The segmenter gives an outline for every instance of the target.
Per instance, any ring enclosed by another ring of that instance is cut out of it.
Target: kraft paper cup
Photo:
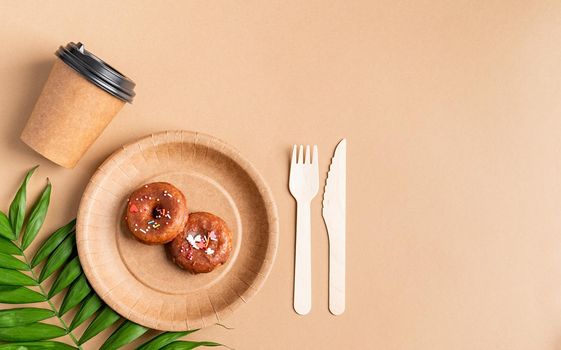
[[[73,168],[87,150],[121,109],[126,102],[132,102],[134,95],[134,82],[86,50],[82,44],[69,43],[66,47],[60,47],[56,54],[58,58],[53,66],[48,79],[21,135],[21,139],[35,151],[52,161],[66,168]]]

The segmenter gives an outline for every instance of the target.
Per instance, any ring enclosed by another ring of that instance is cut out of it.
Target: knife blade
[[[343,313],[345,309],[345,277],[346,221],[346,139],[342,139],[337,146],[334,153],[329,170],[324,192],[322,215],[327,228],[329,240],[329,309],[332,314],[339,315]]]

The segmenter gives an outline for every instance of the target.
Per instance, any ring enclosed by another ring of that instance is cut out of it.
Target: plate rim
[[[263,199],[269,225],[268,233],[270,237],[264,261],[259,272],[263,277],[253,281],[246,291],[247,295],[241,296],[227,306],[232,312],[242,305],[248,302],[250,298],[259,292],[269,277],[275,262],[279,244],[279,222],[278,209],[272,191],[256,167],[239,152],[235,147],[216,137],[205,133],[178,129],[176,130],[168,130],[152,133],[138,138],[121,146],[111,153],[97,168],[90,178],[81,197],[78,209],[76,227],[77,246],[78,254],[85,276],[97,295],[110,307],[125,318],[146,327],[164,331],[173,331],[188,330],[192,327],[186,327],[184,322],[168,321],[164,323],[178,323],[180,326],[169,327],[161,326],[162,322],[144,317],[136,318],[131,308],[112,297],[111,293],[101,287],[101,281],[97,278],[93,267],[87,261],[84,244],[84,240],[80,239],[83,233],[84,225],[83,218],[87,215],[84,203],[89,199],[91,193],[97,185],[96,178],[107,175],[104,169],[111,161],[127,154],[127,148],[150,139],[154,140],[163,136],[167,138],[169,134],[176,133],[182,134],[178,142],[184,142],[184,134],[194,139],[196,143],[207,141],[204,145],[215,144],[220,147],[212,147],[235,161],[248,175],[255,184],[260,195]],[[206,324],[203,319],[203,327],[207,327],[213,324]],[[171,143],[170,141],[157,144]]]

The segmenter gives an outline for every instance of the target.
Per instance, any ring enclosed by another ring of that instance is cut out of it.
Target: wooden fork
[[[311,220],[310,205],[312,200],[317,194],[319,185],[318,172],[318,152],[316,144],[313,147],[313,158],[311,158],[310,149],[309,145],[306,146],[305,158],[303,148],[301,144],[297,156],[297,146],[294,144],[290,169],[289,190],[297,202],[296,235],[295,262],[294,295],[294,309],[298,314],[305,315],[310,312],[312,300],[311,295]]]

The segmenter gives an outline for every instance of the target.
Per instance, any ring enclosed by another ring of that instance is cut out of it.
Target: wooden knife
[[[336,147],[329,170],[324,193],[322,214],[326,225],[329,239],[329,309],[332,314],[339,315],[343,313],[345,309],[345,270],[346,212],[346,139],[342,139]]]

